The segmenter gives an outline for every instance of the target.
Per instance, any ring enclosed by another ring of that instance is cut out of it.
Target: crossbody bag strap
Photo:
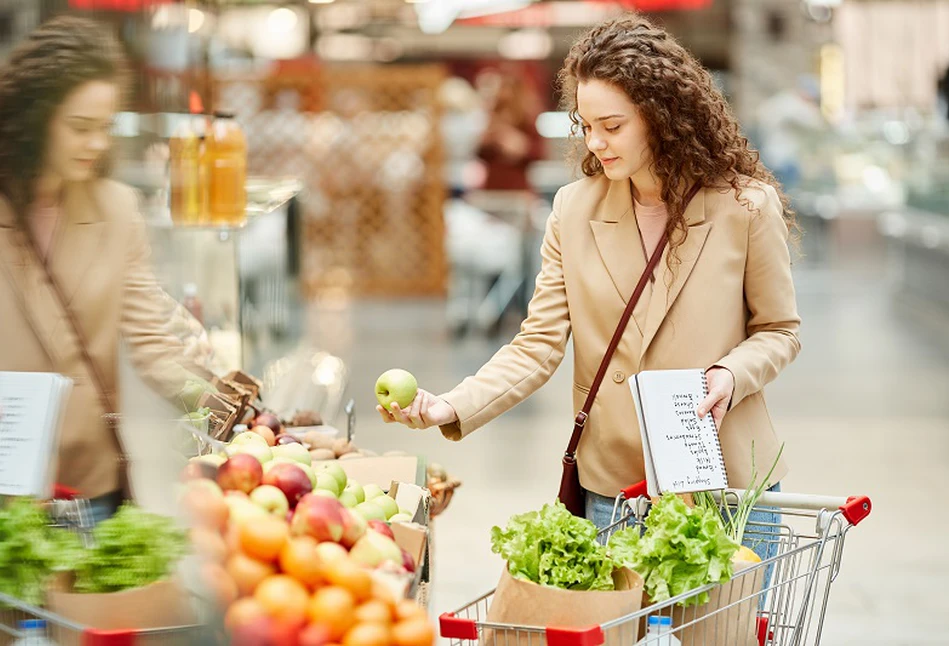
[[[583,430],[588,419],[593,403],[617,348],[634,310],[647,284],[654,272],[668,243],[668,233],[664,232],[662,237],[652,254],[627,304],[596,374],[582,408],[576,417],[573,431],[565,455],[565,459],[574,460]],[[685,203],[686,207],[701,188],[700,184],[695,183],[686,196]]]

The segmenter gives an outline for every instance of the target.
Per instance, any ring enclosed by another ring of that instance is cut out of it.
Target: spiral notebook
[[[705,371],[701,369],[675,370],[644,371],[632,376],[628,381],[633,396],[642,438],[648,492],[651,497],[666,492],[681,493],[723,489],[727,487],[727,476],[717,429],[711,413],[700,419],[696,410],[708,393]]]

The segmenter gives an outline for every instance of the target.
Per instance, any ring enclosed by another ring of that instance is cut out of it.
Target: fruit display
[[[378,646],[431,646],[436,634],[423,609],[411,600],[401,599],[391,584],[392,577],[413,578],[416,565],[411,555],[397,544],[389,523],[412,520],[412,511],[400,509],[395,499],[373,484],[362,485],[350,479],[336,461],[314,462],[302,441],[279,441],[284,434],[279,423],[259,415],[250,430],[236,435],[221,454],[194,458],[182,474],[181,506],[189,523],[193,550],[202,557],[199,576],[223,614],[232,644]]]

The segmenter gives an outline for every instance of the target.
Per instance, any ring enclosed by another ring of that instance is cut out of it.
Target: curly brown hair
[[[711,76],[697,60],[668,33],[637,14],[628,14],[595,27],[576,41],[566,58],[558,77],[563,109],[568,112],[573,125],[572,133],[585,153],[580,166],[586,177],[604,173],[600,160],[583,145],[576,95],[578,83],[593,80],[606,82],[624,91],[636,106],[648,127],[650,148],[653,156],[653,170],[661,185],[661,197],[670,215],[667,228],[670,238],[670,265],[673,261],[675,248],[684,240],[687,228],[684,216],[686,192],[695,183],[706,186],[728,183],[746,207],[752,208],[749,200],[741,196],[742,188],[748,186],[748,177],[774,186],[784,207],[784,218],[791,232],[796,232],[797,225],[787,197],[772,174],[760,161],[758,152],[750,147],[725,99],[713,84]]]
[[[26,214],[34,198],[35,184],[42,171],[47,145],[48,131],[56,110],[71,92],[87,82],[101,80],[112,81],[121,86],[125,76],[125,63],[120,46],[113,35],[92,21],[76,17],[62,16],[45,23],[32,32],[14,51],[0,70],[0,163],[0,193],[10,201],[21,226],[25,223]],[[106,155],[97,168],[97,175],[102,176],[108,173],[108,159]]]

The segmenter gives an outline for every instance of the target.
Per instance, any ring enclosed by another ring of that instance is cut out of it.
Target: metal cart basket
[[[771,557],[759,563],[737,567],[729,583],[704,586],[603,624],[584,627],[536,626],[489,623],[487,619],[494,591],[453,612],[440,616],[440,634],[455,646],[471,642],[521,646],[632,646],[645,637],[649,617],[670,617],[672,632],[642,642],[651,646],[669,646],[680,642],[684,646],[799,646],[819,644],[831,586],[839,572],[846,533],[870,513],[871,505],[868,497],[843,498],[782,493],[764,493],[754,509],[779,514],[779,523],[748,522],[744,538],[767,544]],[[612,524],[600,530],[599,539],[604,542],[614,532],[633,523],[641,523],[650,508],[650,500],[645,497],[644,482],[624,490],[616,499]],[[738,489],[715,494],[718,504],[736,504],[744,492]],[[709,602],[699,605],[681,606],[681,602],[708,591]]]

